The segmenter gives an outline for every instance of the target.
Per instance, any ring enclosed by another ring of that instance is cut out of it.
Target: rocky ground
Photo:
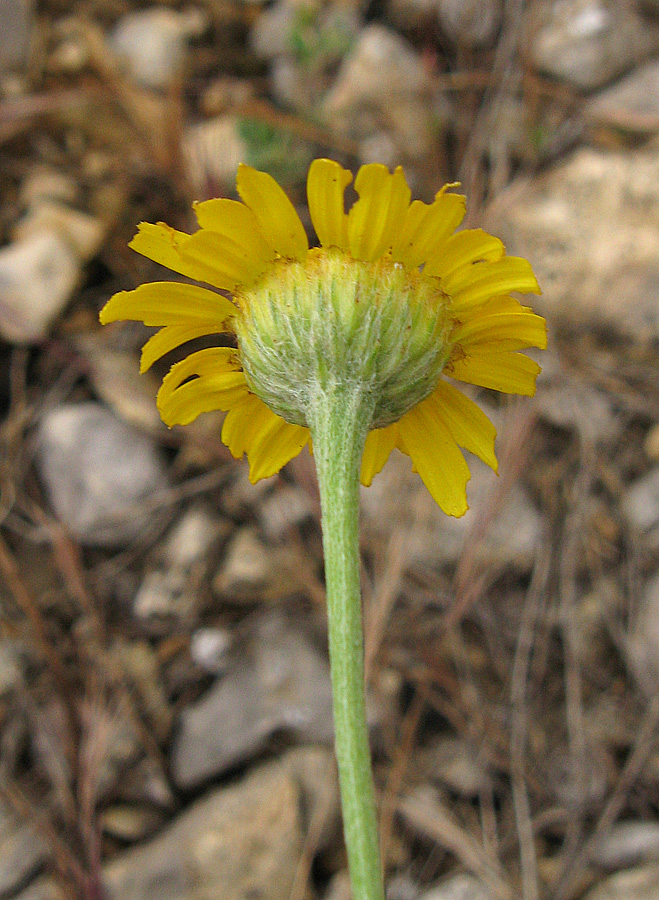
[[[484,391],[478,397],[499,426],[500,477],[473,465],[469,513],[462,521],[443,518],[405,459],[394,457],[363,495],[363,571],[370,712],[389,900],[657,900],[659,889],[659,6],[656,0],[350,0],[198,1],[138,6],[123,0],[4,0],[0,6],[0,407],[0,899],[9,900],[348,900],[333,759],[318,506],[312,460],[305,453],[272,480],[253,486],[219,441],[219,417],[208,415],[186,429],[165,429],[153,403],[160,375],[138,376],[142,326],[99,327],[97,313],[111,293],[157,277],[156,267],[125,246],[140,219],[191,227],[190,202],[232,192],[239,160],[267,169],[282,181],[304,214],[304,176],[313,156],[329,155],[354,169],[365,160],[404,165],[415,194],[428,200],[444,181],[461,180],[469,197],[470,224],[483,224],[532,261],[544,291],[537,305],[549,321],[551,342],[535,401],[503,402]]]

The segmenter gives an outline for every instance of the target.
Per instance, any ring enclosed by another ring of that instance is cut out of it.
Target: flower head
[[[268,175],[247,166],[239,167],[237,185],[242,202],[219,198],[194,205],[199,228],[192,236],[161,224],[142,223],[130,247],[181,275],[225,292],[174,282],[150,283],[112,297],[101,312],[101,323],[130,319],[160,328],[142,347],[142,372],[171,350],[195,338],[228,332],[236,335],[236,346],[199,349],[171,367],[157,395],[160,414],[167,425],[188,424],[204,411],[226,410],[221,438],[236,458],[248,454],[251,481],[272,475],[311,442],[306,412],[315,385],[354,380],[369,398],[370,429],[363,456],[361,481],[368,486],[395,447],[408,455],[436,501],[451,516],[465,513],[468,466],[459,448],[466,448],[496,470],[495,429],[480,408],[452,383],[462,381],[508,393],[533,395],[539,366],[519,350],[546,346],[546,322],[510,294],[540,291],[528,261],[507,255],[501,241],[479,229],[456,231],[465,214],[465,198],[443,187],[430,205],[414,200],[400,167],[393,173],[380,164],[363,165],[354,181],[358,199],[346,214],[343,195],[353,176],[336,162],[319,158],[311,164],[307,185],[309,212],[321,246],[312,250],[295,208],[279,185]]]

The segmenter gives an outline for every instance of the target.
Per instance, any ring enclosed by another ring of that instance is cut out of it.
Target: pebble
[[[19,888],[34,874],[47,858],[48,850],[35,828],[28,823],[21,823],[5,804],[0,800],[0,896],[5,897]]]
[[[154,6],[148,9],[131,11],[120,20],[110,35],[110,45],[116,54],[122,58],[135,81],[143,87],[154,89],[164,89],[180,76],[185,65],[189,38],[202,34],[206,27],[206,19],[201,10],[193,9],[184,12]]]
[[[216,675],[222,674],[226,671],[229,661],[229,651],[232,644],[231,633],[226,629],[215,627],[205,627],[197,629],[192,635],[190,642],[190,655],[194,663],[203,671],[209,674]]]
[[[309,494],[298,485],[288,485],[280,482],[272,492],[264,497],[257,509],[258,520],[264,535],[269,541],[276,543],[285,539],[291,528],[299,526],[306,520],[314,516],[314,511]]]
[[[159,631],[171,626],[172,619],[181,623],[192,622],[196,615],[199,603],[199,582],[206,569],[205,557],[220,535],[225,535],[231,527],[227,522],[211,515],[205,508],[198,506],[186,511],[171,531],[165,542],[157,568],[146,574],[135,596],[133,603],[133,613],[142,622]]]
[[[113,805],[101,811],[99,815],[99,825],[104,834],[124,842],[133,842],[147,838],[154,834],[163,825],[163,815],[161,811],[145,807],[126,805]]]
[[[593,97],[585,106],[584,114],[591,123],[641,134],[659,131],[659,60],[653,60],[638,68],[612,86]]]
[[[502,0],[438,0],[437,13],[441,25],[446,34],[454,41],[461,46],[475,49],[490,45],[496,36],[501,23],[503,8]]]
[[[426,892],[422,894],[419,900],[494,900],[491,894],[486,890],[481,881],[471,874],[462,873],[451,877],[436,885]]]
[[[115,349],[111,345],[117,335],[121,342],[122,329],[110,327],[72,336],[76,348],[84,359],[95,393],[119,418],[140,430],[154,436],[164,435],[166,428],[159,415],[155,400],[160,381],[151,370],[140,374],[137,354],[127,353],[125,349]]]
[[[283,761],[260,766],[234,785],[212,790],[179,816],[166,830],[146,844],[129,851],[111,862],[104,870],[104,880],[109,900],[197,900],[201,898],[220,897],[224,900],[245,900],[250,897],[271,900],[289,900],[308,824],[302,810],[313,807],[313,798],[307,796],[297,774],[300,763],[313,755],[317,779],[322,778],[322,768],[329,765],[329,755],[310,750],[287,755]]]
[[[197,505],[186,510],[168,536],[164,550],[165,560],[167,567],[185,571],[189,570],[198,563],[203,561],[220,535],[225,534],[228,527],[227,523],[220,519],[203,506]]]
[[[411,564],[436,566],[459,559],[471,530],[481,515],[488,515],[488,503],[498,485],[497,477],[480,461],[470,457],[469,462],[472,477],[468,485],[469,512],[459,519],[444,515],[430,495],[417,474],[413,473],[409,459],[395,452],[370,487],[361,490],[365,534],[372,534],[374,541],[398,528],[407,534],[406,552]],[[515,482],[507,492],[505,500],[474,552],[483,564],[495,566],[510,565],[520,572],[532,567],[541,530],[541,517],[521,484]],[[401,494],[407,498],[404,508],[400,504]]]
[[[299,564],[294,549],[284,546],[273,546],[265,543],[254,528],[248,526],[239,529],[233,539],[228,543],[220,566],[212,582],[213,591],[220,597],[233,602],[278,601],[300,590],[298,575]]]
[[[618,155],[589,147],[581,149],[532,181],[520,180],[501,194],[489,209],[483,226],[504,239],[509,253],[530,259],[544,294],[532,303],[548,320],[572,327],[604,328],[617,335],[644,344],[659,339],[659,305],[656,300],[659,287],[659,150],[650,147]]]
[[[67,174],[55,168],[44,165],[36,165],[33,170],[27,173],[21,184],[19,194],[19,201],[22,207],[27,208],[37,206],[44,201],[58,201],[66,203],[74,203],[78,190],[75,180]]]
[[[579,433],[586,443],[591,445],[597,443],[610,445],[620,438],[622,427],[621,418],[614,413],[615,397],[610,393],[598,389],[588,380],[568,371],[550,348],[542,354],[543,371],[538,384],[538,390],[534,405],[540,416],[552,424],[561,428]]]
[[[407,873],[398,873],[389,878],[386,885],[386,896],[387,900],[418,900],[419,896],[419,890],[418,886]]]
[[[260,618],[247,645],[234,654],[226,673],[204,696],[184,709],[172,749],[172,775],[176,786],[185,789],[193,788],[254,756],[274,732],[283,730],[294,733],[300,740],[328,742],[332,737],[331,694],[329,668],[326,656],[312,644],[306,632],[277,612]]]
[[[20,69],[26,64],[31,38],[35,23],[35,5],[34,0],[0,0],[0,21],[2,21],[2,38],[0,42],[0,73],[4,73],[14,69]]]
[[[353,48],[342,61],[334,83],[323,100],[322,115],[332,126],[351,138],[362,142],[381,130],[381,120],[386,121],[392,137],[398,149],[413,158],[420,158],[428,151],[430,136],[430,113],[424,93],[429,88],[429,80],[421,58],[408,42],[392,29],[380,24],[370,24],[363,29]]]
[[[584,895],[583,900],[656,900],[659,895],[659,865],[655,864],[648,865],[617,873],[611,876],[590,890]]]
[[[591,850],[591,860],[596,864],[611,870],[626,868],[651,860],[659,860],[659,824],[652,822],[640,822],[629,821],[616,824],[598,839]]]
[[[44,339],[47,335],[51,325],[58,317],[69,300],[79,280],[81,265],[78,255],[70,243],[63,235],[50,231],[41,231],[30,234],[22,240],[15,241],[0,248],[0,335],[12,343],[35,343]]]
[[[51,878],[45,876],[37,879],[28,887],[15,896],[14,900],[67,900],[62,892]]]
[[[150,439],[118,419],[100,404],[93,402],[60,405],[44,414],[39,431],[38,469],[55,514],[82,544],[105,546],[119,545],[136,538],[147,525],[154,514],[145,509],[145,501],[167,486],[164,464],[158,451]]]
[[[623,499],[623,509],[632,527],[642,532],[649,532],[655,529],[659,524],[659,467],[654,467],[630,486]]]
[[[188,178],[199,196],[208,196],[224,189],[226,185],[234,185],[238,165],[246,159],[247,147],[239,132],[238,119],[232,115],[220,115],[186,127],[182,137],[181,148]]]
[[[564,81],[578,89],[588,91],[603,87],[647,57],[657,48],[659,33],[646,22],[634,9],[632,5],[611,0],[551,0],[535,6],[535,22],[530,26],[527,44],[527,51],[532,64],[541,72]]]
[[[106,234],[106,225],[102,220],[73,208],[68,204],[75,198],[76,184],[66,175],[49,167],[39,167],[23,180],[19,199],[26,212],[11,230],[11,242],[0,249],[0,334],[12,342],[29,343],[42,340],[67,303],[78,283],[83,264],[96,254]]]
[[[20,659],[20,645],[16,640],[9,638],[0,638],[0,699],[4,698],[23,684],[23,669]]]
[[[279,0],[258,17],[250,33],[250,42],[254,53],[270,63],[270,82],[274,98],[283,105],[302,110],[311,110],[316,106],[334,75],[334,71],[360,33],[361,25],[355,5],[340,3],[300,3],[295,0]]]
[[[43,198],[38,202],[34,202],[25,216],[17,222],[12,231],[12,236],[16,242],[23,242],[41,234],[50,234],[63,237],[73,249],[81,262],[86,262],[94,256],[100,247],[106,233],[105,224],[97,218],[74,209],[60,201]]]
[[[635,626],[627,641],[627,653],[631,667],[650,697],[656,692],[657,677],[659,679],[659,572],[647,582],[643,590],[639,602]]]
[[[474,753],[465,742],[458,738],[439,738],[430,745],[419,752],[418,763],[428,780],[441,782],[447,787],[461,796],[475,798],[490,784],[487,772]]]

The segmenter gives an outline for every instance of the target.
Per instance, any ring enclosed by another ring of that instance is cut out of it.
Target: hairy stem
[[[313,397],[308,414],[321,498],[322,522],[336,754],[338,765],[344,830],[353,900],[384,900],[384,893],[365,705],[363,636],[360,579],[359,536],[359,477],[364,446],[372,415],[371,402],[356,385],[335,385],[321,390]]]

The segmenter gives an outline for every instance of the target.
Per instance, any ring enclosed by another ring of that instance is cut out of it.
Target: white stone
[[[206,27],[204,17],[196,9],[186,13],[160,7],[152,8],[130,12],[121,19],[111,34],[110,43],[115,52],[124,59],[130,73],[137,82],[146,88],[163,89],[181,74],[186,59],[188,38]]]
[[[71,243],[63,236],[53,231],[38,231],[0,249],[0,333],[7,340],[17,343],[28,343],[37,342],[45,338],[53,321],[57,318],[70,298],[79,278],[81,262]]]
[[[244,162],[247,150],[245,143],[239,135],[236,117],[232,115],[222,115],[188,127],[183,134],[182,150],[188,176],[192,184],[202,196],[207,196],[211,188],[234,183],[239,163]]]

